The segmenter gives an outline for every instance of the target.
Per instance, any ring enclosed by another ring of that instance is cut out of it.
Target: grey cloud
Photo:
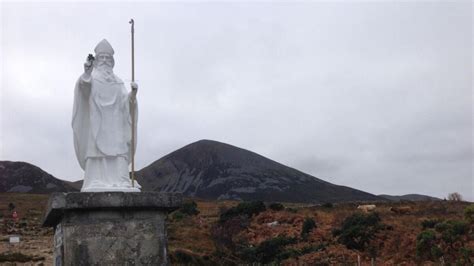
[[[4,62],[1,105],[1,159],[31,161],[60,178],[77,179],[82,173],[75,160],[70,125],[73,86],[82,69],[83,60],[105,36],[116,50],[116,73],[126,81],[130,81],[130,34],[128,19],[133,16],[136,22],[136,73],[139,85],[139,109],[137,168],[143,167],[162,156],[197,139],[214,139],[250,150],[328,181],[372,192],[393,194],[422,193],[440,197],[456,190],[473,201],[472,172],[472,8],[469,2],[324,3],[320,2],[280,3],[73,3],[8,3],[2,5],[2,62]]]

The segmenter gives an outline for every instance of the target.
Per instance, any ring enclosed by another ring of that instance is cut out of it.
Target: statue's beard
[[[113,72],[113,68],[109,65],[106,63],[101,63],[103,64],[98,64],[95,68],[97,71],[98,75],[102,78],[107,81],[112,82],[116,81],[115,78],[115,76]]]

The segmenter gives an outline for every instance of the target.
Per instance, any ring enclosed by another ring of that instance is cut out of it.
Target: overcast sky
[[[138,150],[136,156],[136,168],[140,169],[178,148],[201,139],[212,139],[247,149],[330,182],[359,189],[376,194],[400,194],[419,193],[444,198],[451,192],[459,192],[468,200],[474,201],[473,152],[473,40],[472,1],[366,2],[232,3],[202,2],[94,3],[22,3],[2,2],[1,10],[0,160],[24,161],[34,164],[61,179],[78,180],[83,174],[74,153],[71,123],[74,84],[83,71],[83,62],[99,41],[106,38],[115,49],[115,73],[129,83],[131,74],[129,18],[135,18],[136,77],[139,88]]]

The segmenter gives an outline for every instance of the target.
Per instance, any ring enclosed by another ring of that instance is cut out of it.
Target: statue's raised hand
[[[90,54],[89,54],[85,63],[84,64],[84,72],[88,75],[90,75],[91,74],[93,69],[93,65],[94,57]]]

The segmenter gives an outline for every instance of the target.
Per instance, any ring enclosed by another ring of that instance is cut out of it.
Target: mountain
[[[227,199],[314,203],[353,201],[386,201],[385,199],[362,191],[343,186],[335,185],[281,164],[250,151],[227,144],[209,140],[201,140],[173,152],[154,162],[136,173],[137,179],[145,191],[180,192],[187,196],[205,199]]]
[[[0,192],[21,192],[40,193],[63,192],[67,192],[78,191],[67,182],[56,178],[39,168],[31,164],[24,162],[0,161]]]
[[[397,196],[389,195],[382,194],[377,196],[384,198],[385,198],[392,201],[440,201],[441,199],[434,197],[424,195],[416,194],[410,194],[399,196]]]

